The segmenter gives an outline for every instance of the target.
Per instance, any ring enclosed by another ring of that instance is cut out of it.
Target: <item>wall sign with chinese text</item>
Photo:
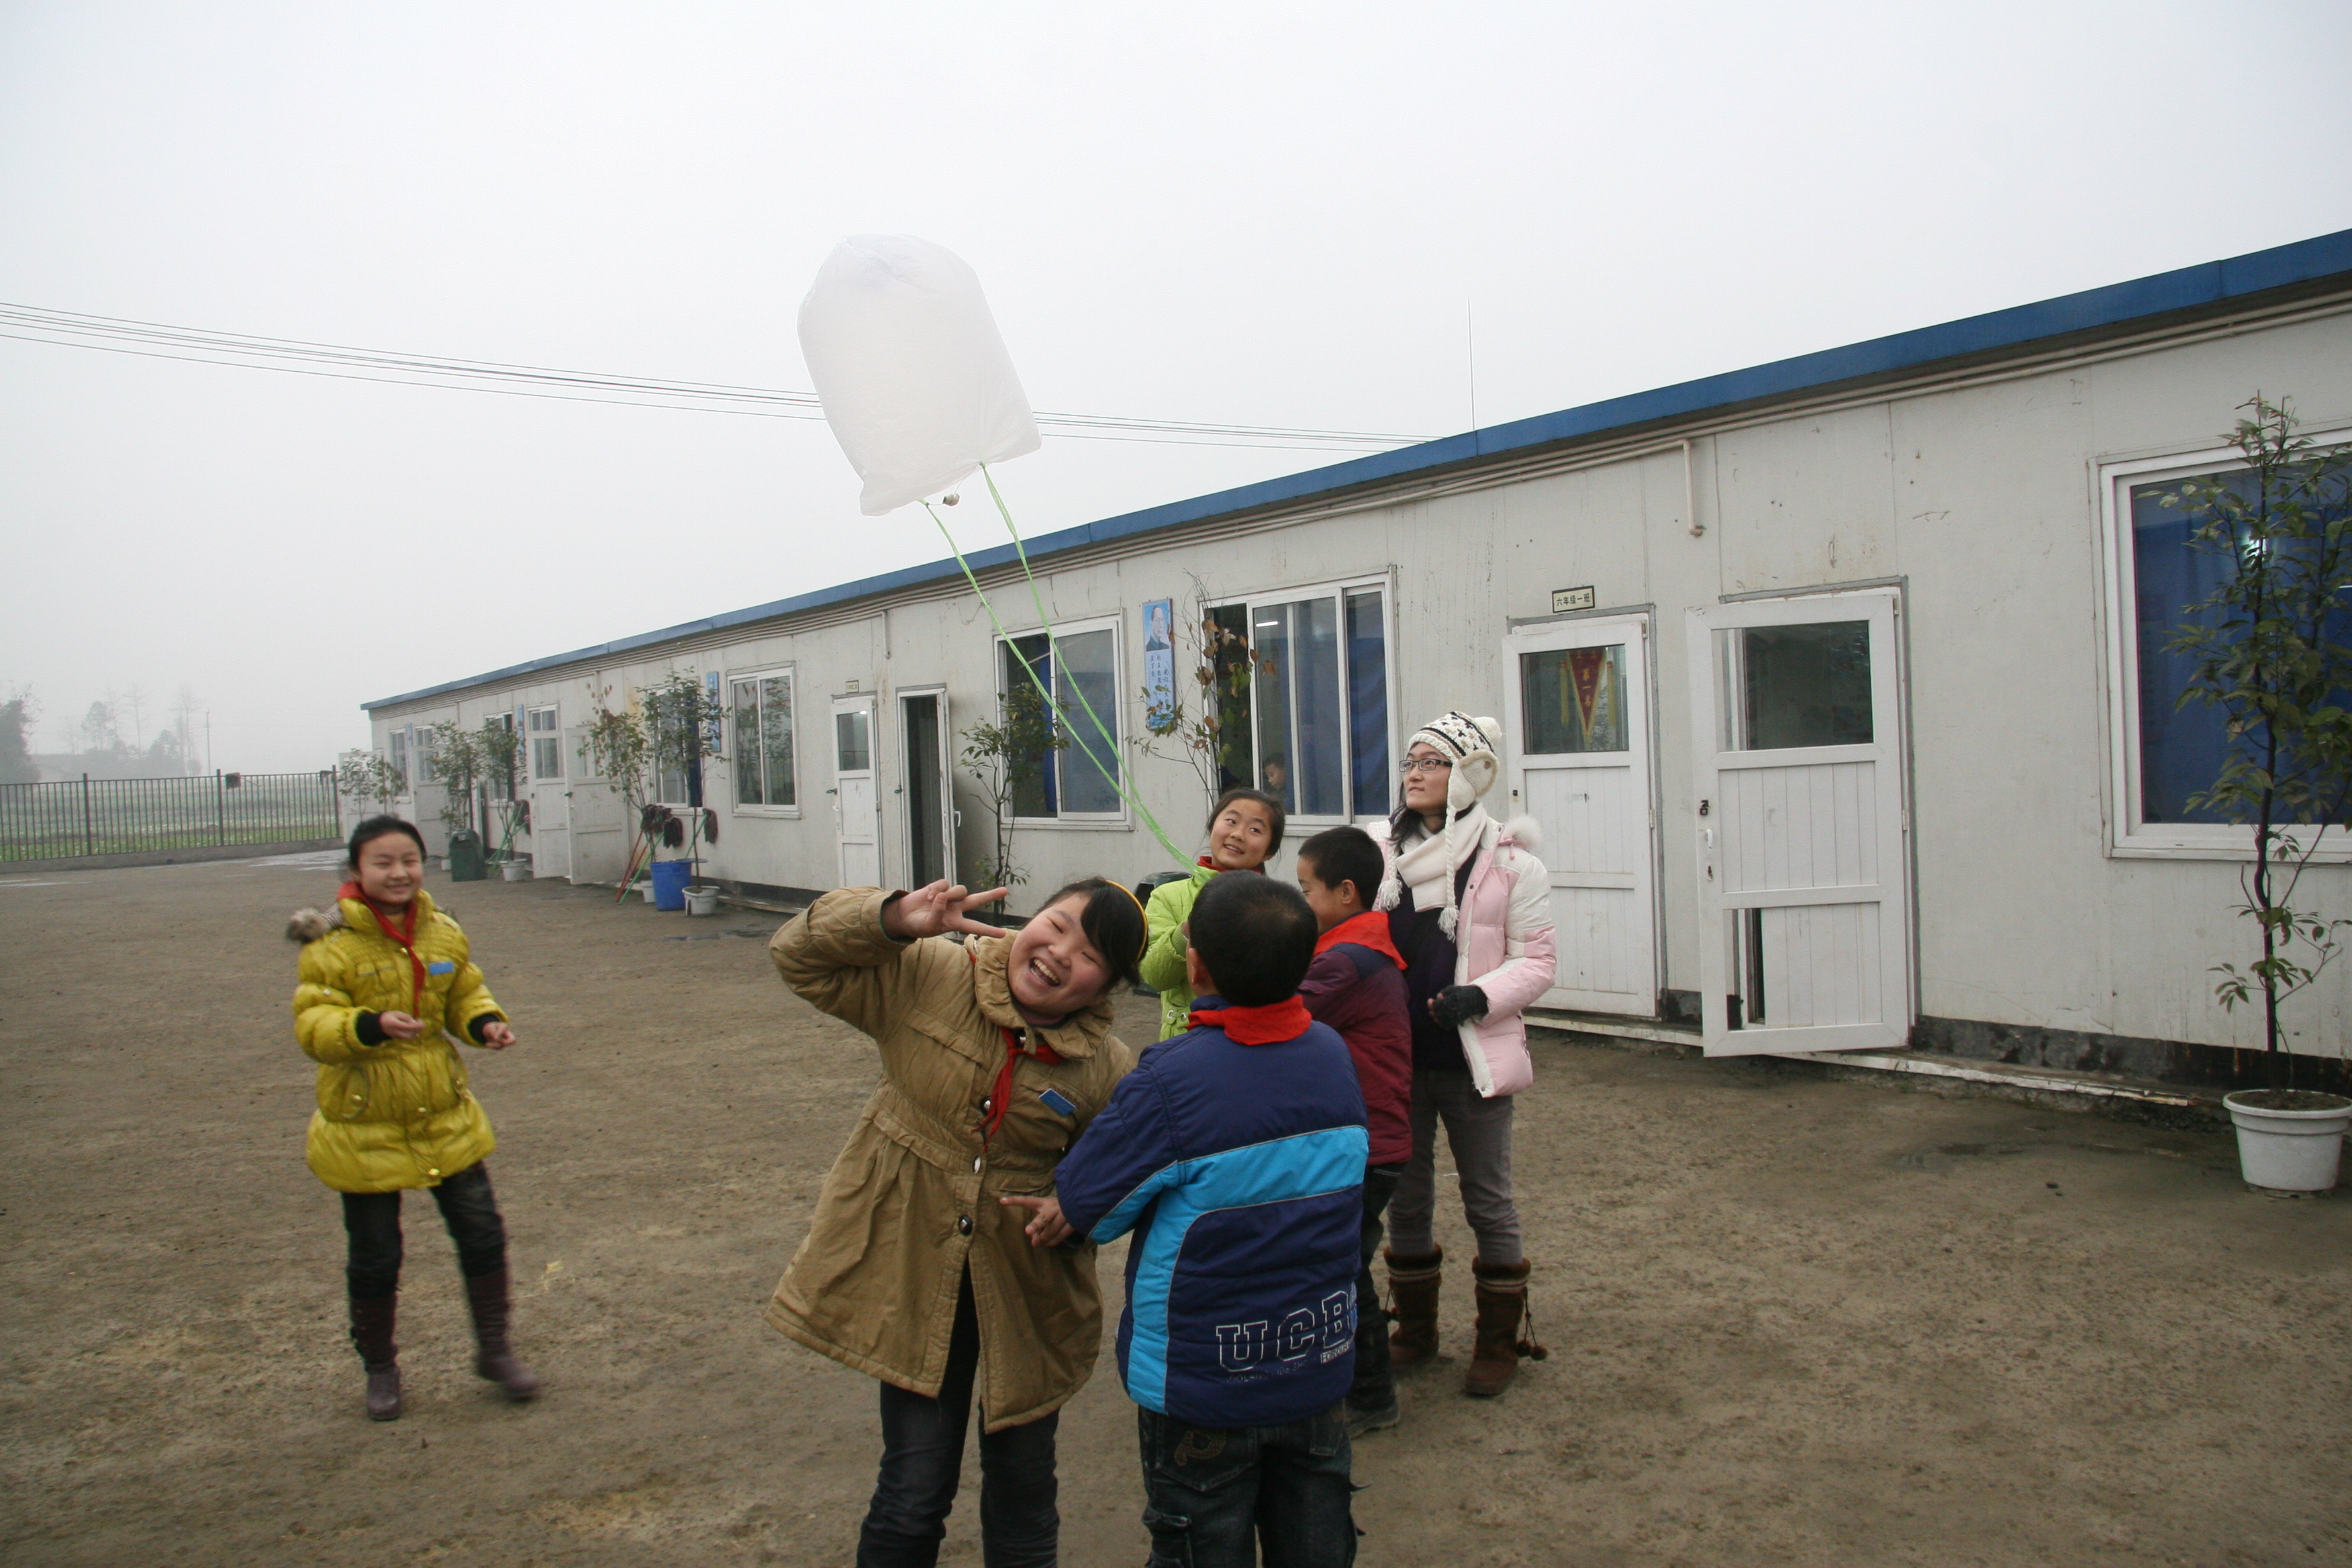
[[[1158,726],[1169,722],[1176,704],[1172,626],[1172,600],[1148,601],[1143,609],[1145,636],[1144,666],[1147,725]]]

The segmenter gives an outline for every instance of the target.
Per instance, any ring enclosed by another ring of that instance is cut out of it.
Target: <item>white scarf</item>
[[[1394,847],[1390,870],[1376,901],[1376,908],[1387,911],[1400,907],[1403,891],[1410,889],[1415,910],[1440,910],[1440,928],[1449,940],[1455,940],[1459,915],[1454,897],[1458,868],[1475,856],[1494,824],[1481,804],[1449,821],[1442,833],[1433,836],[1424,829],[1406,845]]]

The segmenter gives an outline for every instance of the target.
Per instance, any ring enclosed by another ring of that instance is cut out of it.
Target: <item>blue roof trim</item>
[[[1941,362],[1989,354],[2207,306],[2297,284],[2352,276],[2352,228],[2281,247],[1453,436],[1044,534],[1027,542],[1032,558],[1455,467],[1843,384],[1910,372]],[[368,710],[522,678],[545,670],[957,577],[961,571],[951,560],[929,563],[362,704]],[[1012,563],[1017,557],[1010,544],[968,553],[974,570]]]

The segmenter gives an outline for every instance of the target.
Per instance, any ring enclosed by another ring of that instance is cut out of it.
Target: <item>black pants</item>
[[[362,1300],[378,1300],[396,1293],[404,1253],[401,1221],[402,1192],[341,1194],[349,1247],[346,1274],[351,1298]],[[485,1161],[456,1174],[431,1190],[457,1252],[462,1273],[469,1279],[499,1271],[507,1266],[506,1237]]]
[[[969,1272],[961,1283],[946,1370],[938,1398],[928,1398],[884,1382],[879,1389],[884,1447],[877,1489],[860,1534],[857,1568],[930,1568],[936,1563],[947,1518],[955,1500],[979,1356],[979,1330]],[[982,1559],[985,1568],[1049,1568],[1057,1562],[1058,1523],[1055,1444],[1059,1413],[980,1437]]]
[[[1394,1390],[1387,1313],[1381,1307],[1372,1267],[1382,1240],[1384,1212],[1398,1185],[1404,1165],[1367,1166],[1363,1184],[1360,1241],[1360,1272],[1357,1287],[1358,1327],[1354,1343],[1354,1373],[1347,1402],[1351,1408],[1368,1412],[1380,1410],[1394,1401]]]
[[[1357,1538],[1351,1512],[1351,1454],[1342,1405],[1298,1421],[1271,1427],[1222,1429],[1199,1427],[1145,1408],[1138,1411],[1146,1506],[1144,1521],[1153,1543],[1148,1568],[1255,1568],[1262,1547],[1265,1568],[1344,1568],[1355,1561]]]

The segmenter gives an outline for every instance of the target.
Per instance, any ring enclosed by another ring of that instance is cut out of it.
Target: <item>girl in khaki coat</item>
[[[973,1394],[982,1404],[982,1535],[989,1568],[1054,1563],[1058,1550],[1055,1442],[1058,1411],[1091,1374],[1102,1335],[1093,1248],[1055,1246],[1067,1233],[1025,1232],[1034,1206],[1053,1192],[1053,1171],[1135,1060],[1110,1031],[1112,987],[1132,983],[1145,932],[1141,909],[1122,886],[1092,879],[1061,889],[1016,935],[977,923],[965,911],[1004,896],[939,882],[908,894],[850,888],[827,893],[776,933],[770,953],[788,985],[812,1004],[863,1030],[879,1045],[883,1079],[825,1181],[811,1226],[766,1311],[769,1322],[796,1342],[879,1380],[885,1453],[856,1560],[862,1567],[934,1564],[953,1500]]]

